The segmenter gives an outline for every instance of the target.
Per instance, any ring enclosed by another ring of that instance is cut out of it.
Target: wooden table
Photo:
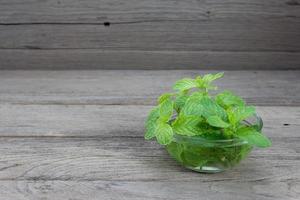
[[[231,89],[246,99],[249,103],[257,106],[258,112],[264,120],[264,133],[273,140],[273,147],[266,149],[255,149],[247,160],[243,161],[240,166],[224,173],[212,174],[201,174],[186,170],[169,157],[165,150],[154,141],[145,141],[143,137],[144,131],[143,124],[148,111],[153,107],[156,97],[161,93],[169,91],[173,82],[179,78],[194,76],[205,71],[0,71],[0,200],[37,199],[73,200],[84,199],[212,199],[230,200],[235,199],[250,200],[257,199],[261,200],[268,199],[273,200],[300,199],[300,71],[227,71],[223,80],[217,81],[220,88]]]

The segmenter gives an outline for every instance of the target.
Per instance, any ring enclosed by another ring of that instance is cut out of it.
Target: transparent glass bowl
[[[215,140],[204,138],[200,136],[186,136],[175,134],[174,137],[173,142],[166,146],[167,151],[171,156],[185,167],[192,170],[199,172],[208,173],[212,173],[221,172],[225,170],[229,169],[237,165],[241,161],[246,158],[251,151],[253,147],[243,140],[237,138],[231,139],[225,139]],[[263,123],[260,117],[254,116],[244,121],[245,124],[253,126],[259,131],[262,129]]]

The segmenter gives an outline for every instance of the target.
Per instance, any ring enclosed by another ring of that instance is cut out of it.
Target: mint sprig
[[[198,76],[194,79],[188,78],[181,79],[174,84],[173,89],[177,92],[163,94],[158,99],[158,105],[150,112],[145,124],[146,130],[145,135],[145,139],[151,139],[155,137],[160,144],[165,145],[172,143],[174,134],[190,136],[201,136],[209,138],[225,138],[223,139],[239,138],[246,141],[253,146],[262,147],[267,147],[271,145],[271,141],[258,130],[242,122],[250,117],[256,115],[255,107],[251,106],[247,106],[244,100],[240,97],[227,90],[213,96],[209,94],[209,90],[216,89],[213,82],[223,76],[223,73],[207,74],[203,76]]]

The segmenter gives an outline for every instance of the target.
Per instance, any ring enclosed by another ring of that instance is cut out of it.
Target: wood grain
[[[88,137],[137,137],[142,138],[144,133],[144,122],[147,115],[154,106],[136,106],[132,105],[120,106],[77,105],[16,105],[0,104],[0,136],[11,137]],[[299,107],[258,106],[257,109],[258,114],[264,119],[265,134],[280,138],[283,136],[288,137],[293,137],[297,136],[299,131],[300,111]]]
[[[213,71],[188,70],[180,71],[108,71],[101,71],[0,71],[0,102],[5,103],[28,104],[55,104],[68,105],[72,104],[89,105],[93,104],[100,105],[154,105],[158,96],[166,92],[170,92],[172,86],[176,80],[186,77],[194,77],[200,74],[213,73]],[[248,103],[256,105],[289,105],[300,106],[300,79],[299,81],[300,71],[233,71],[225,72],[224,78],[216,82],[220,89],[228,89],[245,98]]]
[[[27,46],[26,49],[0,49],[0,69],[13,70],[19,69],[26,70],[61,70],[65,69],[69,70],[80,69],[80,70],[87,69],[137,69],[141,70],[182,69],[196,69],[209,70],[213,69],[224,70],[272,70],[276,69],[281,70],[295,70],[300,69],[299,65],[300,61],[300,52],[270,52],[262,51],[258,52],[222,51],[180,51],[176,50],[172,51],[168,51],[114,50],[88,49],[47,49],[40,50],[33,46]]]
[[[299,17],[299,9],[297,5],[300,1],[257,0],[247,1],[241,0],[234,0],[228,1],[216,0],[210,1],[200,0],[196,1],[190,0],[183,1],[175,0],[154,0],[150,1],[144,0],[133,0],[129,1],[111,0],[90,0],[86,1],[76,0],[67,0],[59,1],[43,0],[45,1],[33,0],[28,1],[20,0],[11,0],[6,2],[1,2],[0,11],[0,23],[91,23],[102,23],[108,21],[113,22],[129,22],[151,20],[198,20],[220,18],[230,18],[234,19],[241,18],[254,18],[259,19],[282,18],[295,18]]]
[[[298,168],[299,164],[299,137],[272,138],[274,144],[272,148],[253,151],[250,157],[233,170],[218,174],[208,175],[200,174],[186,170],[180,166],[168,156],[164,150],[156,144],[144,141],[143,138],[91,138],[87,139],[77,138],[1,138],[0,144],[1,160],[0,180],[1,184],[0,192],[6,197],[15,193],[4,195],[7,191],[6,186],[11,191],[17,190],[24,195],[34,189],[33,193],[43,193],[49,197],[64,195],[64,191],[70,195],[76,193],[70,188],[64,187],[66,191],[54,189],[61,184],[73,184],[78,185],[78,192],[92,193],[84,189],[90,184],[90,191],[97,192],[99,188],[95,185],[106,183],[111,186],[111,190],[106,192],[107,197],[113,197],[113,193],[118,193],[130,188],[130,193],[139,194],[142,198],[143,192],[151,194],[153,189],[154,194],[169,199],[173,199],[165,196],[164,190],[172,191],[174,187],[185,194],[185,188],[189,188],[192,196],[184,196],[187,200],[202,192],[196,188],[206,189],[206,195],[221,195],[213,193],[217,190],[226,192],[226,199],[233,195],[245,195],[245,199],[262,196],[267,199],[280,199],[283,195],[296,200],[299,196],[299,186],[300,176]],[[145,188],[151,184],[165,185],[165,190],[154,187]],[[49,191],[37,186],[41,184],[49,185]],[[279,192],[274,191],[274,186],[278,187]],[[26,193],[22,187],[28,188]],[[152,200],[156,197],[149,195]]]
[[[300,174],[298,168],[300,163],[299,156],[299,136],[289,137],[274,137],[269,136],[273,142],[273,147],[266,149],[257,149],[253,151],[250,157],[233,170],[211,176],[199,175],[178,165],[166,152],[164,149],[155,142],[146,141],[140,137],[104,137],[82,138],[43,138],[39,137],[35,138],[16,138],[4,137],[0,138],[1,147],[0,180],[59,180],[63,181],[74,180],[86,180],[90,181],[99,180],[131,181],[185,181],[195,180],[210,181],[227,180],[246,181],[255,181],[267,179],[270,181],[278,181],[282,178],[283,180],[294,178],[299,179]]]
[[[268,200],[279,200],[283,199],[288,200],[297,200],[299,196],[299,182],[295,179],[291,179],[285,182],[276,181],[271,183],[267,180],[252,182],[234,181],[230,180],[201,182],[201,188],[198,181],[180,182],[180,185],[171,181],[158,182],[156,181],[146,181],[148,182],[138,181],[134,182],[128,181],[28,181],[1,181],[0,187],[2,196],[0,196],[0,200],[15,199],[54,199],[58,200],[73,199],[85,199],[98,200],[100,196],[104,200],[117,199],[129,200],[152,199],[198,199],[200,195],[202,199],[217,199],[221,197],[225,200],[230,200],[234,197],[240,200],[251,200],[255,199]]]
[[[203,182],[199,188],[199,181],[180,182],[180,186],[173,182],[168,181],[162,182],[148,181],[150,182],[102,181],[44,181],[19,181],[15,182],[9,181],[1,181],[1,187],[4,195],[0,197],[1,200],[14,199],[24,199],[24,195],[29,199],[49,199],[54,198],[58,200],[73,199],[90,199],[95,200],[100,198],[104,200],[111,199],[134,199],[138,200],[143,199],[198,199],[200,195],[202,199],[218,199],[222,193],[222,199],[227,200],[231,200],[233,195],[236,198],[242,200],[251,200],[255,199],[268,200],[274,199],[297,200],[299,193],[299,184],[294,184],[297,180],[292,179],[287,182],[277,182],[271,183],[267,181],[262,181],[254,185],[250,182],[236,182],[228,180],[224,181],[208,182]],[[272,195],[268,191],[273,190]]]
[[[300,35],[299,31],[300,24],[300,20],[289,20],[291,19],[254,21],[250,19],[246,22],[240,19],[232,20],[219,19],[221,20],[195,21],[188,22],[183,21],[175,22],[149,22],[126,24],[113,24],[108,27],[96,25],[42,25],[34,25],[0,26],[0,49],[90,49],[113,50],[130,50],[153,51],[222,51],[261,52],[259,51],[282,52],[300,52]]]
[[[14,0],[7,2],[0,2],[0,69],[188,69],[275,69],[299,69],[300,33],[299,8],[297,0],[278,1],[256,0],[250,2],[238,0],[224,2],[220,0],[208,1],[202,0],[198,1],[190,0],[182,2],[177,0],[156,1],[136,0],[126,2],[118,0],[90,0],[86,1],[76,0],[53,1],[49,0],[40,1],[34,0],[26,1]]]

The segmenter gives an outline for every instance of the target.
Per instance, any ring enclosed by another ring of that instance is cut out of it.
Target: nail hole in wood
[[[110,27],[110,22],[104,22],[104,26],[108,27],[109,25]]]

